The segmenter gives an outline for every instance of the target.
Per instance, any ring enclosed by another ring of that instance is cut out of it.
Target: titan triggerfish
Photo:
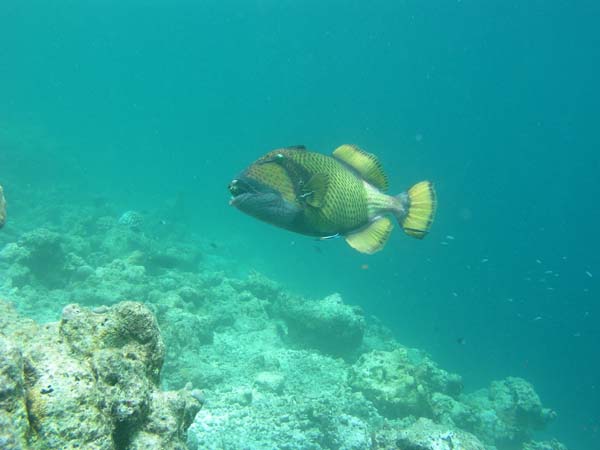
[[[360,252],[372,254],[383,248],[393,228],[389,215],[393,215],[408,235],[421,239],[427,234],[432,223],[436,206],[435,192],[430,181],[420,181],[407,191],[395,196],[384,194],[388,187],[388,180],[377,158],[355,146],[346,144],[337,148],[331,156],[306,150],[304,146],[287,147],[271,151],[253,163],[230,182],[231,204],[243,212],[268,223],[299,233],[323,238],[343,236],[349,245]]]

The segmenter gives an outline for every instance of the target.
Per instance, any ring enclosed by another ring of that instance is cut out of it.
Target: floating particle
[[[550,291],[554,291],[556,289],[553,287],[547,287],[546,290]]]
[[[586,270],[585,273],[588,277],[592,278],[593,276],[591,272]]]
[[[455,240],[455,237],[451,235],[446,235],[446,239],[451,240]]]
[[[369,269],[369,265],[367,264],[363,264],[359,267],[363,270],[367,270]]]
[[[506,301],[510,303],[513,303],[514,301],[514,299],[512,298],[507,298],[507,299]]]
[[[488,258],[484,258],[479,262],[483,263],[487,263],[489,260]]]
[[[547,270],[543,273],[546,274],[551,274],[554,272],[551,270]]]

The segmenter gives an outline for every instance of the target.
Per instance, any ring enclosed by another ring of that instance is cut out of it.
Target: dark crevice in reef
[[[132,427],[126,422],[118,422],[114,424],[114,430],[112,434],[112,439],[114,444],[115,450],[126,450],[131,442],[132,434]]]

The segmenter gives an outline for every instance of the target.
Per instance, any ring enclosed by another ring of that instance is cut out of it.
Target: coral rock
[[[26,447],[26,441],[25,437],[29,426],[27,416],[27,410],[25,401],[23,360],[22,355],[17,346],[0,335],[0,448],[16,449]]]
[[[374,403],[377,408],[382,414],[391,418],[404,417],[408,415],[423,416],[431,416],[432,395],[437,392],[450,396],[459,394],[462,387],[460,377],[440,369],[428,358],[417,355],[413,356],[410,349],[399,348],[393,351],[374,351],[362,355],[352,368],[350,382],[353,389],[361,392]]]
[[[360,347],[366,327],[364,317],[359,309],[348,305],[344,304],[339,294],[333,294],[319,301],[307,301],[290,298],[281,299],[276,306],[276,314],[284,319],[288,328],[289,338],[299,345],[317,349],[325,353],[337,356],[349,356]]]
[[[0,186],[0,228],[3,227],[6,221],[6,202],[5,198],[3,194],[3,189],[1,185]]]
[[[499,447],[519,444],[531,438],[532,430],[541,429],[557,415],[550,409],[543,407],[539,398],[532,385],[523,379],[515,377],[510,377],[501,381],[494,381],[489,388],[465,396],[463,400],[477,412],[477,425],[471,430],[487,442],[494,443]]]
[[[396,444],[396,448],[407,450],[450,450],[454,449],[469,450],[485,450],[484,446],[476,437],[469,433],[457,429],[453,429],[443,425],[438,425],[429,419],[421,418],[414,424],[398,433]]]
[[[164,347],[155,318],[144,305],[132,302],[122,302],[110,308],[99,309],[94,312],[76,305],[69,305],[64,308],[61,322],[38,326],[9,314],[13,320],[0,321],[0,331],[9,338],[0,340],[1,365],[0,380],[3,389],[0,393],[0,423],[10,425],[1,427],[0,441],[7,444],[1,448],[30,448],[34,449],[57,448],[116,449],[137,448],[185,449],[185,431],[202,405],[190,390],[174,392],[161,392],[158,387],[159,375],[164,356]],[[23,324],[14,323],[21,319]]]

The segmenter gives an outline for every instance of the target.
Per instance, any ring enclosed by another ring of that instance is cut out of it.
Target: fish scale
[[[328,176],[328,187],[323,206],[319,208],[309,208],[306,212],[306,224],[313,229],[323,233],[342,233],[356,229],[368,223],[368,207],[366,191],[363,180],[355,173],[342,163],[329,156],[311,152],[292,150],[284,151],[284,156],[289,158],[301,165],[312,175],[325,172]]]

